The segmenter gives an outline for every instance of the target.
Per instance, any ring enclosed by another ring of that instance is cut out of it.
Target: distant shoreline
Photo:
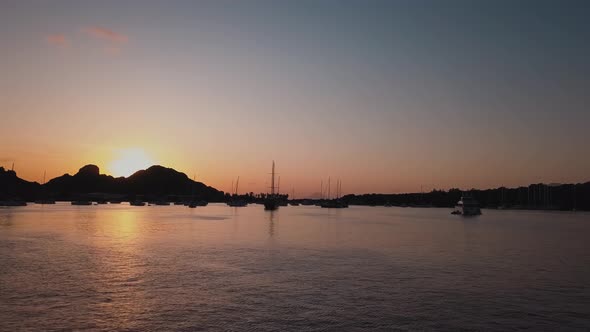
[[[99,168],[94,165],[86,165],[73,175],[68,174],[49,180],[45,185],[20,179],[14,171],[0,167],[0,201],[19,200],[30,202],[46,199],[58,201],[93,200],[110,201],[132,201],[136,200],[153,201],[184,202],[190,198],[204,200],[211,202],[226,202],[232,199],[238,198],[250,203],[256,203],[264,199],[265,193],[258,194],[250,193],[239,195],[232,195],[188,178],[186,174],[158,165],[139,171],[128,177],[115,178],[111,176],[99,173]],[[349,194],[338,198],[349,205],[377,206],[382,205],[408,207],[454,207],[464,192],[469,192],[479,203],[481,207],[490,209],[534,210],[564,211],[573,210],[590,211],[590,182],[574,184],[532,184],[526,187],[510,188],[503,187],[483,190],[475,189],[464,191],[459,189],[441,190],[419,193],[385,194]],[[313,204],[323,200],[336,198],[326,196],[322,199],[298,199],[294,202]],[[280,199],[293,201],[288,194],[282,194]]]

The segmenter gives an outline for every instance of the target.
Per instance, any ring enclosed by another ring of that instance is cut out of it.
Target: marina
[[[0,34],[2,38],[0,116],[0,332],[72,331],[105,332],[212,332],[511,331],[590,331],[590,130],[590,79],[590,0],[510,1],[423,0],[419,1],[49,1],[0,1]]]

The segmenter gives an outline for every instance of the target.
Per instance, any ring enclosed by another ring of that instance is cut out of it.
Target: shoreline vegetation
[[[241,195],[225,193],[202,183],[191,180],[187,175],[171,168],[155,165],[145,170],[141,170],[126,178],[122,177],[117,178],[100,173],[96,165],[86,165],[73,175],[66,174],[41,184],[20,179],[14,171],[0,167],[0,202],[13,201],[35,202],[52,201],[70,201],[121,202],[148,201],[185,202],[193,197],[209,202],[227,202],[233,199],[240,199],[250,203],[262,203],[267,194],[256,194],[252,192]],[[590,182],[574,184],[532,184],[526,187],[464,190],[457,189],[437,190],[421,193],[379,194],[351,194],[342,196],[340,200],[351,205],[417,207],[453,207],[464,192],[469,192],[480,204],[483,208],[502,209],[553,210],[571,210],[590,211]],[[305,199],[289,200],[289,194],[280,195],[280,199],[296,205],[318,205],[327,200],[321,199]]]

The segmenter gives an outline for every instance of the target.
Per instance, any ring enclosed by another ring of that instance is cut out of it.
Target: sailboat
[[[272,164],[271,181],[271,193],[267,195],[264,201],[264,209],[267,210],[276,210],[279,206],[277,198],[274,190],[275,190],[274,182],[275,174],[275,164],[274,160]]]
[[[323,184],[323,180],[321,180],[320,183],[320,196],[318,200],[315,200],[314,204],[313,205],[317,206],[321,206],[324,201],[325,197],[324,198],[324,193],[325,189]]]
[[[339,180],[337,181],[336,198],[332,199],[330,199],[330,180],[328,183],[328,200],[324,202],[320,205],[322,208],[348,208],[348,204],[344,202],[341,198],[341,181]]]
[[[279,175],[278,180],[277,190],[278,202],[279,206],[287,206],[288,204],[287,200],[282,198],[280,194],[280,177]]]
[[[227,205],[234,207],[243,207],[248,205],[247,201],[238,198],[238,191],[239,179],[239,175],[236,182],[236,184],[235,191],[233,195],[234,196],[237,198],[231,198],[227,203]]]
[[[300,204],[300,203],[295,201],[295,192],[294,187],[292,191],[291,202],[289,202],[289,205],[294,206],[299,206]]]
[[[41,205],[50,204],[55,204],[55,200],[53,200],[48,198],[44,198],[35,201],[35,204],[43,204]],[[44,171],[43,180],[43,187],[46,183],[46,171]],[[47,195],[42,195],[45,196]]]
[[[194,197],[194,184],[196,175],[194,175],[193,178],[193,182],[191,188],[191,200],[188,204],[187,206],[190,208],[196,208],[198,205]]]
[[[191,197],[190,201],[184,203],[184,205],[188,206],[190,208],[195,208],[198,206],[207,206],[208,202],[205,200],[197,200],[195,197],[195,188],[196,180],[195,182],[196,175],[193,176],[193,181],[191,191]]]

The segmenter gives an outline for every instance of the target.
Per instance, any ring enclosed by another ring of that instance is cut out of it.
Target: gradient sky
[[[272,159],[276,160],[283,188],[305,195],[319,191],[320,179],[342,179],[344,193],[420,191],[434,188],[515,186],[536,182],[590,181],[590,108],[590,1],[379,1],[0,1],[0,166],[9,167],[14,160],[18,175],[26,179],[40,182],[46,169],[48,178],[75,172],[84,164],[95,163],[106,173],[113,173],[112,163],[128,151],[141,151],[158,164],[173,167],[222,190],[230,190],[231,180],[240,175],[240,191],[265,191]]]

